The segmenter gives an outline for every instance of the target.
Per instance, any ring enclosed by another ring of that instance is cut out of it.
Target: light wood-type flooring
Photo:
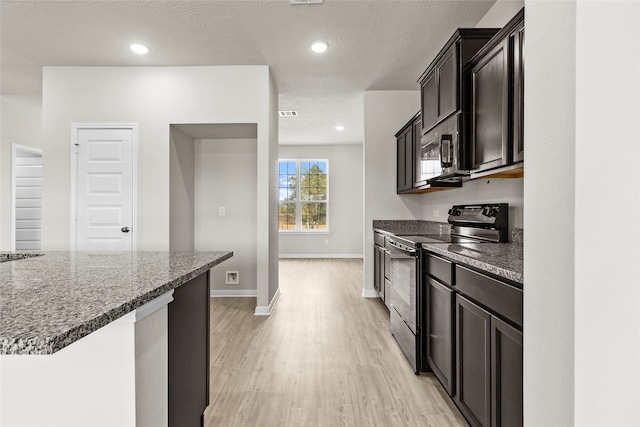
[[[281,295],[272,316],[254,316],[255,298],[211,298],[211,387],[210,404],[205,413],[206,427],[253,426],[272,427],[293,426],[468,426],[433,374],[415,375],[389,331],[389,313],[379,300],[362,298],[363,264],[360,259],[286,259],[279,262]]]

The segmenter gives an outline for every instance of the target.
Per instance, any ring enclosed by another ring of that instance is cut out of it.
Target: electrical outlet
[[[219,207],[219,216],[225,216],[226,214],[226,207]]]
[[[324,244],[327,245],[329,244],[329,240],[327,239],[325,239]]]
[[[226,271],[226,284],[239,284],[239,272],[237,271]]]
[[[435,209],[433,211],[433,217],[439,217],[439,210]]]

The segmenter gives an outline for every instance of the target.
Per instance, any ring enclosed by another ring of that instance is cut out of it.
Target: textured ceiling
[[[363,90],[418,90],[416,80],[457,27],[474,27],[496,0],[441,1],[373,0],[327,0],[321,5],[290,5],[287,0],[181,1],[146,0],[54,1],[0,0],[0,30],[1,94],[41,94],[42,66],[231,65],[269,65],[278,87],[280,109],[297,110],[301,115],[296,118],[280,118],[279,133],[282,144],[337,143],[361,143],[363,138]],[[146,57],[134,56],[127,48],[131,41],[144,41],[152,50]],[[329,42],[329,50],[323,55],[311,53],[308,45],[317,38]],[[345,125],[345,131],[339,132],[333,128],[337,124]]]

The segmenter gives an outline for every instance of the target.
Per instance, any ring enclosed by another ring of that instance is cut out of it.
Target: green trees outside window
[[[328,162],[324,160],[280,160],[279,165],[279,229],[285,231],[328,231],[327,213],[328,193]]]

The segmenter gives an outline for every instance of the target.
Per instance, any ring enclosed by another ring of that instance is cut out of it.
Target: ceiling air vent
[[[291,5],[315,4],[322,4],[324,0],[289,0]]]
[[[279,110],[279,116],[282,117],[296,117],[298,116],[298,112],[296,111],[291,111]]]

